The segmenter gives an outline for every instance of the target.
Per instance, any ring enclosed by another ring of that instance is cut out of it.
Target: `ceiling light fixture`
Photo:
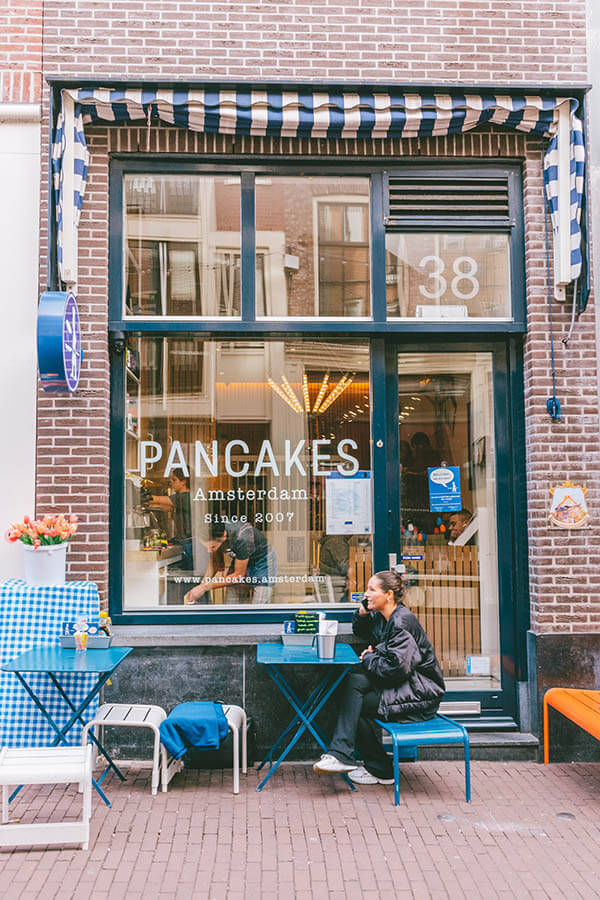
[[[355,372],[350,376],[344,375],[328,396],[321,406],[320,411],[322,413],[347,389],[352,382]]]
[[[324,377],[321,384],[315,403],[313,407],[313,413],[317,413],[326,391],[329,380],[329,372]]]
[[[294,405],[291,399],[273,379],[269,377],[268,380],[269,387],[292,409],[296,412],[302,413],[302,408],[296,399],[296,405]]]
[[[285,374],[282,374],[281,378],[282,384],[283,389],[289,398],[291,402],[294,409],[299,412],[303,411],[300,403]]]
[[[303,375],[303,382],[302,386],[304,403],[304,410],[306,413],[310,413],[310,403],[308,387],[308,380],[305,372]]]

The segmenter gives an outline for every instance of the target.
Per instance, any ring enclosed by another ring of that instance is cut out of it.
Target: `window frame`
[[[391,410],[386,364],[390,341],[423,339],[461,341],[517,340],[526,330],[524,232],[521,162],[475,161],[471,163],[434,160],[416,163],[410,159],[394,161],[393,169],[407,169],[433,178],[441,172],[457,174],[507,176],[509,189],[511,251],[510,256],[512,315],[511,320],[430,320],[388,319],[386,307],[384,193],[389,166],[367,159],[347,165],[334,164],[319,158],[258,160],[252,164],[217,155],[198,163],[180,157],[113,154],[109,165],[109,277],[108,324],[110,355],[110,472],[109,591],[111,617],[119,624],[279,623],[290,613],[261,607],[239,611],[204,606],[187,612],[128,612],[123,609],[123,580],[125,556],[124,495],[125,450],[124,445],[126,376],[124,347],[128,335],[167,336],[190,334],[212,340],[253,339],[259,340],[314,339],[318,333],[330,339],[367,339],[370,345],[371,423],[374,519],[389,523],[373,533],[373,571],[387,567],[387,549],[393,546],[388,513],[391,509],[390,466],[394,447],[388,444],[386,419]],[[123,306],[123,175],[132,173],[169,174],[212,174],[241,177],[241,317],[125,317]],[[370,176],[370,252],[371,316],[358,318],[296,317],[256,317],[256,249],[254,177],[278,174],[293,175]],[[424,232],[448,229],[448,222],[432,222],[409,229]],[[460,222],[462,232],[508,230],[506,225],[494,229],[488,224],[466,227]],[[335,613],[339,620],[349,621],[353,608]]]
[[[324,165],[322,160],[308,159],[300,165],[297,161],[275,160],[271,163],[243,164],[219,157],[202,163],[195,163],[169,157],[153,158],[116,154],[111,158],[109,187],[109,331],[159,331],[168,326],[169,330],[230,333],[240,332],[261,334],[286,332],[364,334],[366,325],[371,333],[390,333],[469,334],[517,333],[526,331],[524,237],[521,164],[517,161],[504,163],[477,161],[473,165],[446,163],[441,167],[439,160],[414,165],[408,160],[390,167],[369,162],[347,166]],[[124,317],[123,312],[122,226],[123,174],[214,174],[241,178],[241,317]],[[353,318],[312,316],[296,317],[256,316],[255,252],[256,248],[254,183],[255,175],[292,175],[371,176],[370,229],[371,315]],[[479,232],[508,232],[512,238],[510,258],[512,315],[506,319],[428,320],[388,318],[385,300],[385,230],[420,232],[445,231]],[[453,223],[446,218],[387,230],[384,223],[384,192],[390,172],[401,168],[430,177],[451,171],[453,175],[507,176],[509,192],[510,224],[471,223],[467,227],[458,219]]]

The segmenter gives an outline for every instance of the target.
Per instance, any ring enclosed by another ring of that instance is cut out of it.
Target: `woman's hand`
[[[370,644],[361,654],[360,656],[360,660],[363,661],[364,656],[369,653],[373,653],[374,652],[373,648]]]
[[[195,604],[200,597],[205,593],[205,589],[203,585],[199,585],[189,590],[184,596],[184,605],[191,605]]]

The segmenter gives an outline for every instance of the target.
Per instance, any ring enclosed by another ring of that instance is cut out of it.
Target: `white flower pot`
[[[24,544],[25,581],[31,585],[53,585],[64,584],[66,580],[66,561],[67,541],[59,544],[40,547],[36,549]]]

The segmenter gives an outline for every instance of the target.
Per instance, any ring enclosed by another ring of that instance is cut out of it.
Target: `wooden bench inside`
[[[549,719],[548,710],[550,706],[600,741],[600,691],[563,688],[551,688],[545,694],[543,704],[544,752],[544,764],[549,762]]]

